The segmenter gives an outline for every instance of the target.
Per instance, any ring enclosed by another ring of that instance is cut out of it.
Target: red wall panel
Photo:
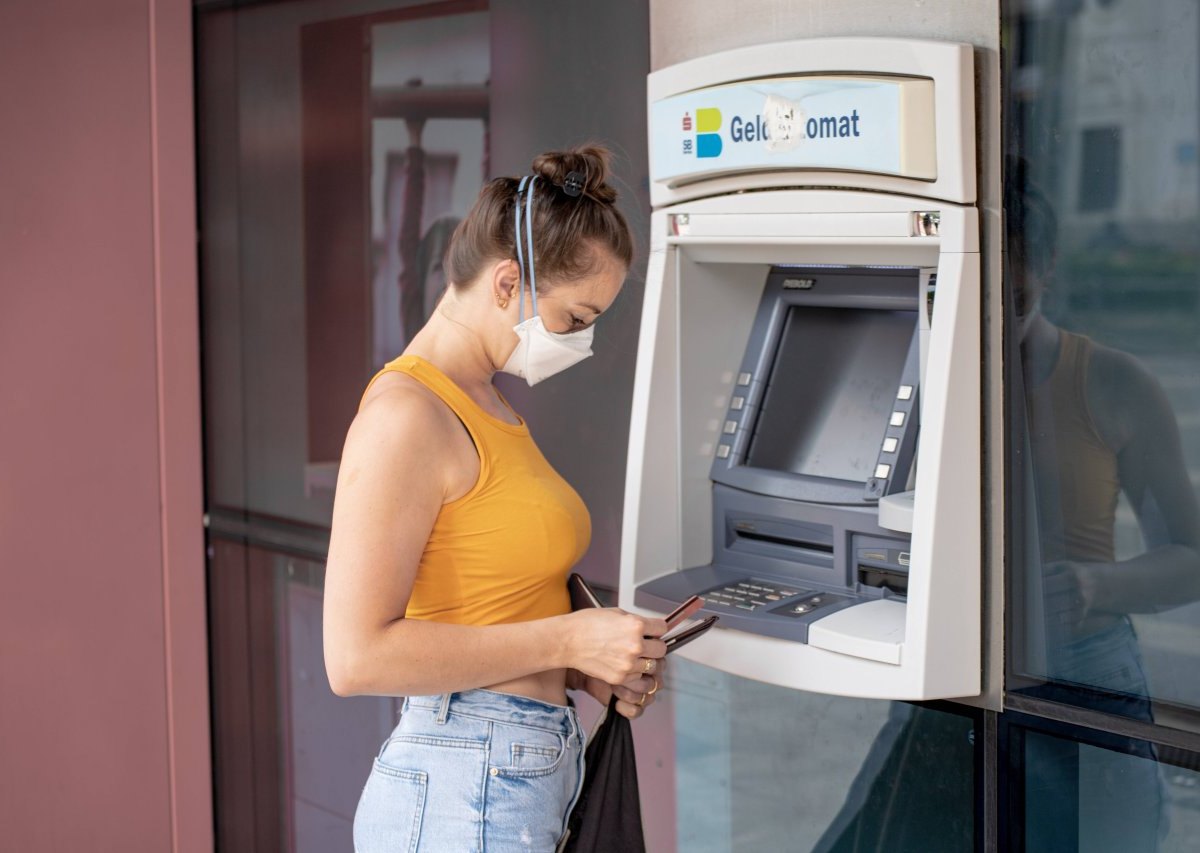
[[[190,4],[181,0],[46,0],[0,7],[0,420],[0,822],[6,850],[211,850],[197,360]]]

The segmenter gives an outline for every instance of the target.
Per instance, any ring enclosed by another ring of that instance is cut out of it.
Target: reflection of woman
[[[1016,661],[1017,669],[1049,682],[1028,690],[1048,698],[1078,703],[1062,685],[1080,685],[1101,691],[1086,701],[1092,709],[1152,722],[1152,705],[1137,639],[1129,614],[1165,610],[1200,598],[1200,515],[1184,462],[1178,429],[1168,401],[1154,377],[1132,356],[1055,326],[1041,312],[1042,293],[1053,268],[1056,221],[1048,201],[1029,184],[1019,165],[1010,165],[1010,194],[1005,207],[1010,249],[1010,277],[1016,299],[1028,413],[1029,441],[1040,565],[1030,566],[1030,582],[1041,584],[1043,611],[1043,627],[1044,672],[1032,661]],[[1134,743],[1130,756],[1096,748],[1084,749],[1064,738],[1031,737],[1026,744],[1026,823],[1037,850],[1075,849],[1079,844],[1077,815],[1087,803],[1095,849],[1135,853],[1157,850],[1166,826],[1162,787],[1152,748]],[[1117,501],[1124,492],[1136,514],[1147,550],[1136,558],[1116,560],[1114,540]]]
[[[1171,407],[1157,381],[1134,357],[1054,326],[1040,311],[1042,293],[1053,264],[1054,214],[1039,192],[1029,188],[1007,205],[1013,249],[1011,276],[1017,300],[1044,585],[1048,674],[1052,678],[1145,697],[1146,693],[1134,647],[1120,654],[1130,658],[1122,667],[1114,657],[1121,642],[1137,646],[1127,614],[1159,611],[1200,599],[1200,512],[1183,457],[1179,433]],[[1114,534],[1118,496],[1123,491],[1136,513],[1146,547],[1145,554],[1119,562],[1115,557]]]
[[[604,703],[616,692],[618,712],[635,718],[657,690],[665,623],[609,608],[570,613],[565,575],[589,545],[590,525],[585,506],[538,451],[525,424],[491,384],[499,369],[534,383],[590,355],[591,324],[617,297],[632,256],[632,240],[606,180],[607,151],[586,148],[538,156],[529,178],[491,180],[454,234],[445,259],[450,286],[430,319],[404,351],[371,380],[347,437],[337,487],[326,580],[324,653],[331,685],[339,695],[406,695],[400,721],[379,751],[355,812],[354,839],[357,852],[405,850],[553,850],[582,781],[582,732],[565,689],[585,688]]]

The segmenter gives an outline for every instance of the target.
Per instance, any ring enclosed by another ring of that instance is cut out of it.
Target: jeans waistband
[[[579,732],[578,718],[572,700],[568,697],[568,705],[558,705],[527,697],[483,689],[474,689],[452,693],[406,697],[401,713],[414,709],[430,710],[436,715],[443,716],[455,713],[479,717],[499,722],[532,727],[567,735]]]

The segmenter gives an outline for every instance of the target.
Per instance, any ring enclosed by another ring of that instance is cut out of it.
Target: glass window
[[[427,317],[444,286],[440,261],[451,230],[473,201],[490,167],[486,159],[492,31],[485,1],[402,5],[392,0],[326,0],[212,9],[198,17],[198,129],[205,376],[206,470],[210,524],[209,590],[218,838],[222,849],[349,850],[352,818],[373,755],[396,721],[396,697],[336,697],[327,682],[321,640],[323,565],[340,449],[362,391],[373,371],[398,354]]]
[[[1028,853],[1060,853],[1077,850],[1092,853],[1180,853],[1193,850],[1200,827],[1200,761],[1196,755],[1155,747],[1142,742],[1051,724],[1047,725],[1030,720],[1031,729],[1014,722],[1005,734],[1017,784],[1010,803],[1013,814],[1011,824],[1024,839],[1011,845]]]
[[[1081,213],[1110,210],[1116,206],[1120,176],[1120,129],[1116,127],[1083,129],[1081,136],[1081,148],[1079,180],[1078,209]]]
[[[672,662],[669,678],[675,712],[678,849],[691,851],[778,850],[847,853],[887,850],[958,853],[975,849],[976,722],[967,707],[954,712],[904,703],[849,699],[790,690],[740,678],[683,660]]]
[[[354,808],[380,742],[395,724],[395,697],[334,697],[322,659],[320,617],[333,491],[342,443],[370,375],[402,351],[433,309],[446,283],[440,263],[450,235],[488,177],[525,174],[535,153],[595,139],[615,150],[620,203],[641,245],[624,294],[597,329],[594,359],[535,390],[503,386],[505,394],[529,421],[547,458],[584,496],[593,517],[592,549],[578,568],[602,585],[615,586],[625,454],[648,221],[645,109],[628,109],[643,102],[649,63],[648,9],[645,3],[532,2],[353,0],[197,4],[197,122],[210,612],[216,815],[220,849],[348,851]],[[670,838],[674,812],[646,806],[647,838]],[[662,743],[649,719],[638,730],[645,763],[653,768]],[[581,711],[594,715],[599,706],[580,696]],[[670,788],[646,785],[647,797]]]
[[[1200,355],[1200,177],[1195,154],[1200,118],[1199,7],[1183,0],[1147,0],[1142,2],[1008,3],[1005,10],[1005,262],[1010,480],[1009,689],[1145,721],[1191,726],[1200,705]]]

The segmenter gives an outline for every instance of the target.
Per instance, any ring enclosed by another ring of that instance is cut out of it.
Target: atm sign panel
[[[652,173],[654,181],[677,184],[688,178],[726,172],[773,169],[833,169],[897,175],[924,180],[936,179],[936,160],[933,115],[933,81],[925,78],[839,76],[764,79],[697,90],[661,99],[650,107],[653,127]]]

